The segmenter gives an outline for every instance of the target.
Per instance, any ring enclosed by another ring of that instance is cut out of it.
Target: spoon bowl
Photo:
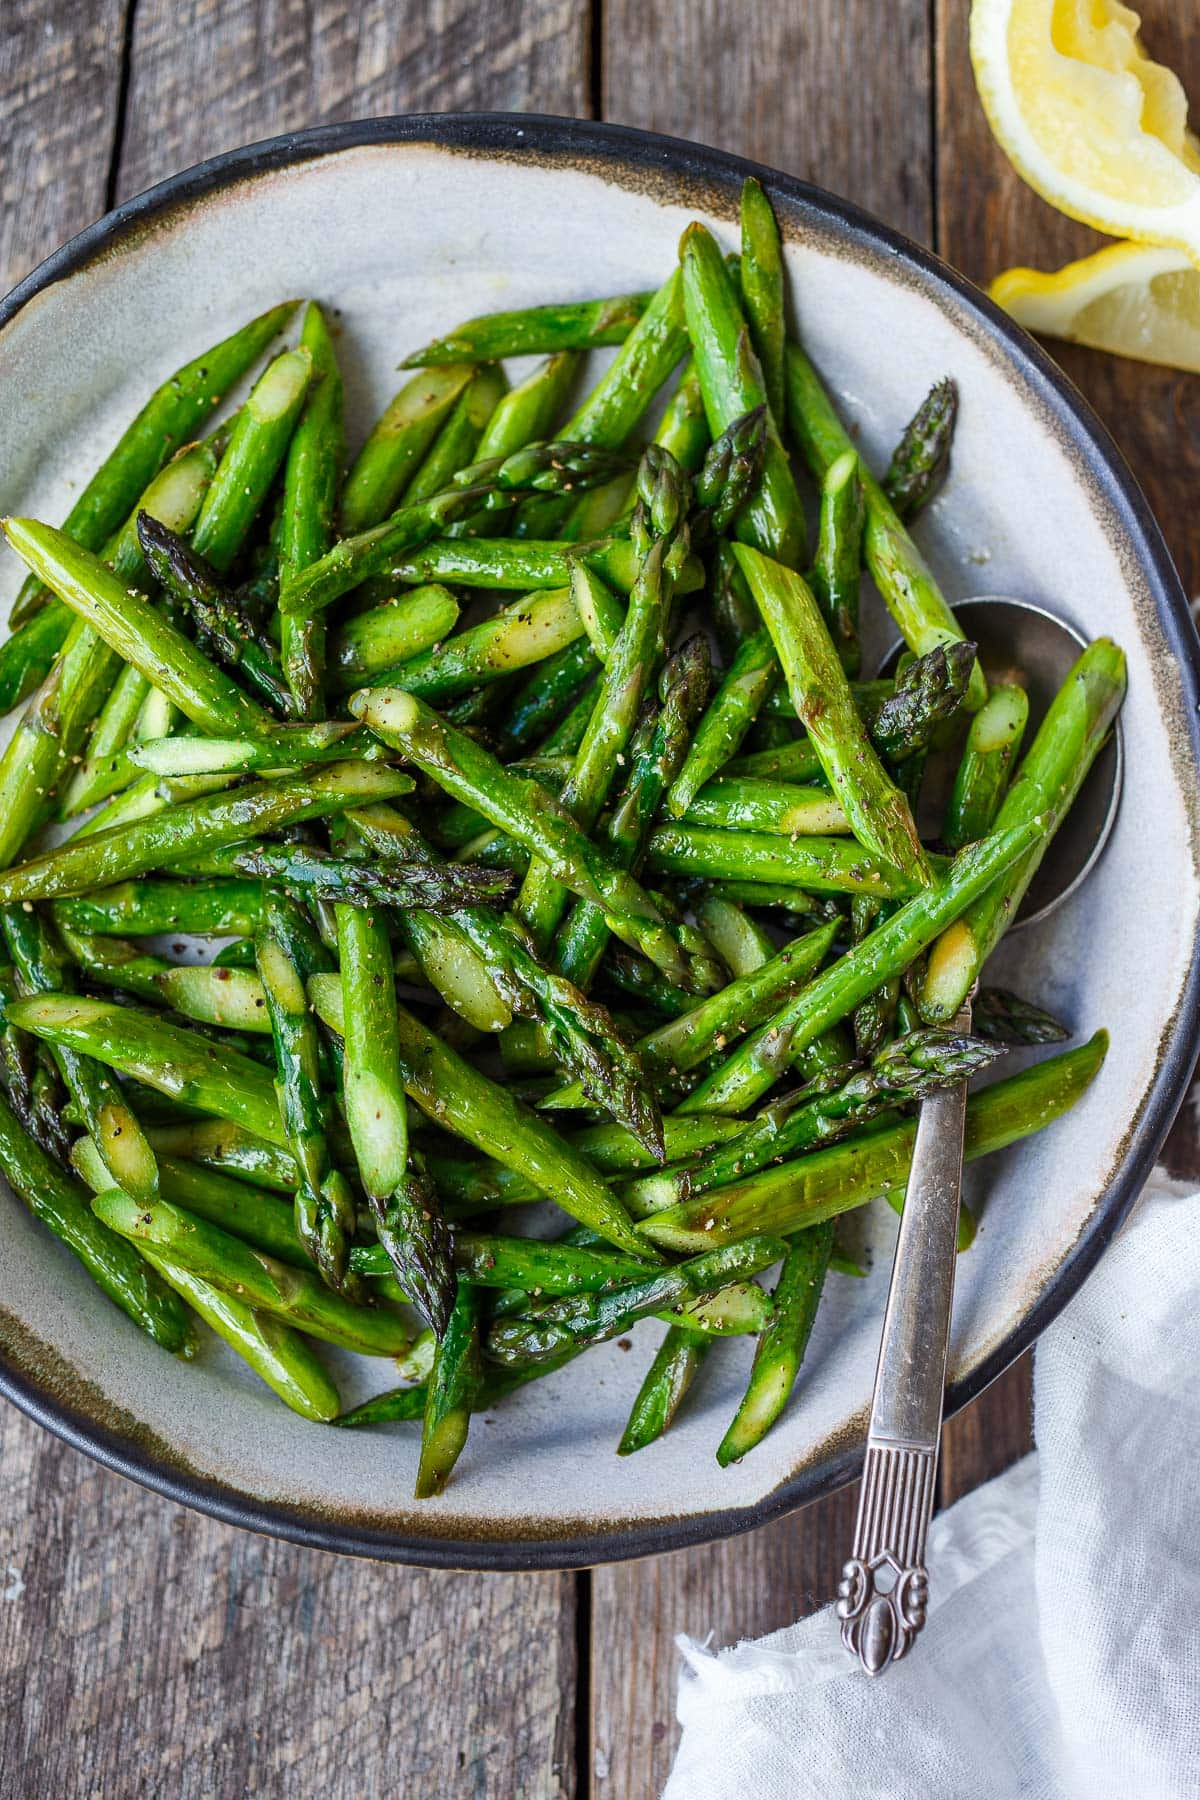
[[[1023,748],[1027,748],[1055,696],[1088,640],[1044,608],[1008,595],[980,595],[956,604],[953,611],[968,640],[974,642],[989,684],[1012,683],[1024,688],[1031,704]],[[1025,895],[1010,932],[1046,919],[1079,888],[1097,862],[1110,836],[1119,806],[1124,765],[1120,721],[1095,761]],[[936,838],[957,766],[958,749],[931,755],[922,789],[919,824],[924,836]],[[904,646],[896,643],[881,664],[880,674],[892,674]]]

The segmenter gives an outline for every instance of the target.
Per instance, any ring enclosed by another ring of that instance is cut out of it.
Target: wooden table
[[[748,1537],[651,1561],[583,1573],[515,1577],[429,1573],[339,1559],[241,1533],[161,1501],[97,1467],[4,1407],[0,1515],[0,1669],[3,1681],[2,1787],[21,1796],[282,1793],[544,1799],[592,1793],[600,1800],[641,1800],[660,1791],[674,1750],[675,1633],[713,1631],[721,1642],[779,1627],[831,1596],[852,1529],[854,1490]],[[966,0],[346,0],[7,0],[0,65],[0,288],[118,200],[197,160],[244,142],[319,122],[416,110],[527,110],[613,119],[724,146],[853,197],[980,281],[1017,260],[1053,267],[1094,241],[1023,189],[991,141],[973,89],[966,48]],[[1163,523],[1189,594],[1200,594],[1200,412],[1196,379],[1060,348],[1061,359],[1120,442]],[[941,1479],[943,1504],[998,1471],[1029,1446],[1030,1367],[1026,1358],[946,1429]],[[1200,33],[1190,32],[1195,0],[1146,0],[1148,42],[1200,94]],[[1200,1174],[1196,1132],[1188,1107],[1167,1148],[1175,1172]]]

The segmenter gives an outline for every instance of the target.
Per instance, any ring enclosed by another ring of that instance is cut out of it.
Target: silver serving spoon
[[[881,1337],[853,1552],[843,1569],[836,1608],[845,1644],[872,1676],[905,1654],[924,1623],[927,1603],[926,1539],[934,1502],[945,1384],[962,1179],[966,1083],[922,1101]],[[1030,701],[1029,733],[1033,733],[1086,641],[1040,607],[1007,597],[982,596],[957,605],[954,613],[992,682],[1006,677],[1024,686]],[[1102,853],[1116,817],[1122,780],[1122,748],[1119,724],[1102,750],[1026,894],[1011,931],[1046,918],[1082,884]],[[922,799],[936,807],[934,831],[954,772],[931,763]],[[971,1029],[972,996],[954,1020],[955,1030]],[[880,671],[887,673],[903,646],[896,646]]]

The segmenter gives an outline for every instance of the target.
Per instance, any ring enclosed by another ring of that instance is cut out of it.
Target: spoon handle
[[[837,1605],[844,1644],[873,1676],[906,1653],[924,1623],[927,1602],[926,1537],[934,1500],[952,1303],[962,1179],[966,1082],[925,1099],[920,1107],[912,1162],[896,1248],[877,1368],[853,1554],[844,1566]],[[955,1018],[955,1029],[970,1030],[970,999]]]

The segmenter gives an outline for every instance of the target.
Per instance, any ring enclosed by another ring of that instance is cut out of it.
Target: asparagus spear
[[[392,958],[383,920],[340,904],[337,915],[345,1053],[344,1107],[358,1166],[379,1235],[400,1284],[441,1340],[447,1334],[455,1293],[450,1237],[431,1188],[409,1173],[408,1130]]]
[[[941,645],[904,665],[897,673],[894,691],[875,712],[870,724],[871,740],[880,754],[893,768],[930,746],[939,725],[950,717],[964,704],[975,656],[975,646],[966,642]]]
[[[451,635],[459,615],[459,605],[448,589],[436,582],[410,590],[348,620],[333,634],[329,647],[329,685],[338,692],[362,685],[362,678],[411,659],[432,648]]]
[[[64,643],[72,624],[71,612],[59,602],[50,602],[43,605],[8,637],[0,648],[0,714],[6,713],[26,699],[43,681]]]
[[[503,901],[511,891],[512,879],[507,872],[461,863],[448,864],[422,860],[392,861],[383,869],[365,861],[331,857],[305,846],[291,843],[255,846],[236,844],[202,858],[188,858],[184,867],[199,874],[234,874],[273,882],[302,898],[344,902],[359,908],[416,906],[427,912],[457,912],[466,907]]]
[[[545,1197],[534,1183],[497,1162],[455,1157],[431,1150],[427,1164],[442,1196],[464,1215],[501,1206],[531,1203]],[[204,1160],[207,1166],[245,1171],[246,1177],[279,1184],[277,1172],[258,1173],[269,1150],[229,1127],[205,1124],[151,1133],[155,1147]],[[623,1174],[658,1166],[658,1158],[625,1128],[608,1122],[575,1133],[568,1141],[602,1174]],[[704,1118],[673,1115],[663,1120],[664,1154],[669,1163],[694,1157],[744,1131],[744,1122],[715,1116]]]
[[[345,452],[343,387],[334,346],[320,308],[311,301],[304,311],[300,342],[312,357],[313,383],[289,446],[284,478],[283,512],[279,551],[279,589],[284,592],[296,574],[327,551],[334,537]],[[324,622],[285,615],[280,620],[280,656],[298,715],[309,719],[320,715],[325,652]]]
[[[646,1084],[639,1058],[623,1041],[606,1009],[587,997],[564,976],[547,968],[540,960],[532,940],[512,921],[502,924],[479,908],[459,915],[459,926],[483,957],[492,979],[513,1013],[534,1020],[544,1028],[551,1052],[566,1070],[577,1076],[582,1093],[607,1110],[656,1155],[662,1149],[662,1122],[654,1096]]]
[[[919,657],[939,644],[962,640],[964,636],[916,545],[880,485],[860,461],[859,471],[867,512],[864,547],[867,566],[909,648]],[[786,352],[786,378],[790,429],[817,481],[823,479],[832,462],[855,447],[807,356],[792,342]],[[988,695],[982,669],[975,663],[965,704],[969,712],[977,711]]]
[[[648,1273],[646,1264],[638,1258],[619,1255],[610,1250],[575,1246],[568,1242],[545,1242],[535,1239],[456,1231],[453,1242],[453,1259],[461,1280],[480,1287],[521,1290],[528,1295],[562,1296],[610,1290]],[[390,1265],[382,1244],[357,1247],[351,1254],[351,1267],[367,1276],[387,1275]]]
[[[890,899],[911,894],[918,885],[916,877],[866,851],[850,837],[808,836],[781,837],[778,833],[712,829],[686,822],[658,827],[650,836],[647,852],[648,866],[653,870],[690,877],[791,883],[799,889],[823,893],[866,893]]]
[[[63,526],[64,534],[89,552],[103,546],[168,457],[191,437],[292,316],[298,302],[290,301],[269,310],[173,374],[154,393],[74,503]],[[14,628],[48,600],[45,588],[33,575],[24,582],[11,614]]]
[[[956,383],[948,377],[935,383],[902,434],[881,484],[882,489],[901,521],[908,525],[925,508],[941,486],[947,474],[958,405],[958,393]]]
[[[177,598],[195,618],[200,642],[212,650],[226,668],[239,670],[260,699],[282,716],[295,716],[295,704],[273,645],[256,635],[250,622],[222,586],[215,567],[174,533],[143,511],[138,516],[138,534],[149,568],[162,587]]]
[[[296,1231],[293,1206],[285,1199],[207,1167],[164,1155],[160,1159],[160,1186],[163,1199],[214,1224],[285,1262],[303,1268],[312,1268],[312,1259]],[[95,1193],[105,1192],[113,1185],[91,1137],[81,1137],[72,1146],[71,1161],[77,1173]],[[285,1184],[289,1197],[295,1186],[297,1167],[292,1159],[279,1154],[288,1169]]]
[[[681,537],[688,500],[688,480],[666,451],[650,446],[638,470],[639,509],[634,522],[635,539],[644,556],[625,619],[606,662],[599,693],[570,777],[559,796],[562,809],[590,834],[632,735],[647,682],[652,680],[665,650],[666,618],[672,598],[672,552],[679,547],[686,554],[686,535]],[[546,863],[534,856],[516,903],[516,910],[540,948],[549,942],[567,908],[568,890]]]
[[[0,758],[0,864],[7,866],[31,832],[49,815],[54,788],[84,743],[86,732],[113,684],[118,663],[111,650],[86,622],[71,621],[61,655],[30,702]],[[199,446],[183,453],[154,479],[141,496],[140,507],[169,524],[185,528],[194,517],[216,463],[210,448]],[[132,520],[103,546],[115,578],[137,579],[146,568]]]
[[[487,965],[456,922],[426,910],[402,908],[396,916],[400,934],[417,960],[425,979],[467,1024],[480,1031],[497,1032],[511,1022],[512,1014]],[[415,828],[391,807],[356,808],[351,818],[354,832],[377,860],[433,861]]]
[[[638,1040],[635,1048],[647,1076],[676,1076],[698,1066],[714,1052],[776,1014],[783,1002],[801,993],[833,943],[838,928],[832,921],[789,943],[756,970],[727,984],[724,988]],[[554,1091],[540,1102],[543,1109],[553,1110],[578,1106],[583,1103],[582,1090],[574,1086]]]
[[[477,452],[478,458],[505,457],[533,442],[550,438],[559,418],[578,368],[578,353],[567,349],[550,355],[521,382],[501,397],[485,425]],[[496,361],[493,357],[476,359]]]
[[[103,1066],[67,1047],[59,1048],[54,1057],[69,1094],[102,1156],[111,1182],[125,1186],[136,1199],[151,1199],[158,1190],[158,1170],[155,1155],[124,1096]],[[7,906],[0,915],[4,937],[18,973],[20,992],[26,997],[69,990],[68,972],[61,949],[53,942],[45,919],[35,911]]]
[[[1023,689],[1014,685],[997,685],[986,703],[972,719],[942,826],[942,841],[953,851],[986,835],[992,828],[1007,788],[1012,766],[1019,753],[1028,718],[1028,699]]]
[[[471,363],[453,357],[447,367],[413,377],[397,393],[376,424],[347,476],[342,497],[342,529],[345,534],[355,534],[376,526],[396,508],[419,464],[474,373]]]
[[[619,1202],[588,1162],[506,1091],[475,1069],[404,1008],[397,1008],[401,1076],[407,1093],[433,1121],[519,1173],[525,1174],[572,1216],[595,1229],[616,1246],[638,1255],[642,1249]],[[343,1016],[340,985],[334,978],[315,976],[309,984],[310,996],[319,1015],[335,1032],[342,1030]]]
[[[337,1417],[333,1423],[340,1427],[357,1427],[405,1421],[410,1422],[423,1419],[429,1392],[427,1382],[417,1385],[403,1386],[380,1393]],[[484,1395],[483,1404],[490,1404],[490,1395]]]
[[[673,818],[680,818],[689,810],[698,792],[734,757],[777,676],[768,632],[759,627],[739,648],[695,734],[682,768],[671,786],[665,805]]]
[[[597,667],[589,640],[583,636],[536,668],[535,672],[513,698],[505,719],[501,721],[494,737],[497,751],[503,761],[517,757],[529,751],[570,712]]]
[[[702,226],[689,226],[680,247],[689,330],[710,425],[716,433],[734,417],[764,404],[767,398],[762,375],[728,275],[715,242]],[[768,634],[757,630],[744,640],[698,731],[690,754],[669,798],[669,810],[679,818],[696,792],[737,750],[775,679],[775,662]],[[791,564],[800,559],[805,539],[803,514],[775,420],[769,413],[764,470],[757,497],[738,516],[736,535]]]
[[[790,1395],[812,1331],[834,1243],[832,1219],[797,1233],[790,1243],[775,1289],[773,1317],[758,1340],[752,1371],[742,1401],[716,1453],[722,1468],[742,1458],[757,1444],[780,1415]]]
[[[637,427],[653,399],[682,358],[687,346],[679,272],[675,270],[651,297],[603,375],[564,428],[565,438],[612,449],[624,445]]]
[[[771,205],[760,183],[752,177],[743,182],[740,213],[741,233],[740,277],[741,298],[755,354],[760,366],[766,395],[774,419],[781,424],[784,419],[784,361],[786,330],[784,312],[784,272],[779,230]]]
[[[243,1127],[219,1118],[198,1118],[182,1124],[150,1126],[147,1132],[164,1172],[164,1181],[169,1182],[172,1167],[199,1165],[199,1172],[227,1173],[241,1185],[254,1184],[288,1196],[295,1194],[296,1165],[286,1150],[259,1137]],[[185,1199],[180,1194],[180,1202],[190,1210],[212,1217],[193,1197]],[[253,1238],[284,1260],[293,1260],[276,1244],[266,1244],[255,1231]],[[283,1216],[290,1239],[295,1240],[291,1207],[283,1209]],[[238,1235],[244,1235],[229,1219],[217,1219]]]
[[[680,1325],[670,1325],[635,1400],[618,1447],[618,1455],[629,1455],[653,1442],[668,1429],[713,1342],[713,1338]]]
[[[973,1005],[973,1027],[980,1036],[1002,1046],[1021,1047],[1061,1042],[1071,1035],[1066,1026],[1048,1012],[1004,988],[984,987],[979,990]]]
[[[304,1337],[270,1316],[256,1311],[144,1244],[138,1246],[145,1260],[221,1338],[225,1340],[295,1413],[317,1422],[330,1422],[340,1413],[341,1401],[336,1388]]]
[[[44,995],[14,1002],[6,1009],[12,1022],[52,1044],[73,1049],[176,1100],[239,1123],[275,1145],[287,1147],[270,1073],[244,1054],[219,1046],[198,1033],[141,1010],[100,999],[63,995]]]
[[[772,959],[778,947],[769,933],[740,907],[715,890],[710,890],[696,906],[697,919],[714,948],[735,978],[752,975]]]
[[[486,1355],[508,1366],[547,1359],[577,1343],[597,1344],[620,1334],[642,1317],[685,1306],[690,1300],[713,1293],[735,1279],[749,1277],[781,1258],[786,1247],[776,1237],[764,1236],[746,1239],[731,1250],[723,1249],[656,1272],[617,1290],[578,1295],[551,1302],[534,1314],[497,1320],[486,1335]]]
[[[110,648],[164,692],[200,729],[218,736],[258,735],[271,724],[269,716],[151,605],[102,563],[61,534],[33,520],[4,519],[3,530],[19,556],[106,641]]]
[[[126,752],[130,743],[144,741],[150,720],[146,711],[152,695],[165,700],[140,671],[127,664],[121,667],[87,741],[88,753],[65,786],[59,805],[59,817],[67,819],[127,787],[138,775]]]
[[[225,452],[204,501],[193,534],[193,549],[220,572],[227,570],[242,547],[287,452],[288,444],[312,377],[313,359],[307,347],[282,352],[266,369],[239,412]]]
[[[482,1376],[480,1349],[482,1310],[479,1292],[461,1280],[434,1360],[423,1416],[421,1451],[414,1493],[418,1499],[440,1494],[465,1444],[472,1407],[479,1393]]]
[[[797,715],[806,725],[833,791],[839,798],[856,837],[870,853],[893,864],[912,881],[927,884],[931,875],[906,800],[892,784],[871,746],[811,592],[801,577],[748,546],[738,544],[735,553],[769,629],[784,670]]]
[[[900,993],[900,976],[893,976],[857,1006],[851,1019],[856,1053],[861,1059],[873,1055],[892,1032]],[[895,907],[868,896],[854,896],[851,901],[851,929],[853,941],[858,942],[889,916]]]
[[[636,578],[638,559],[628,537],[606,537],[591,545],[572,545],[565,542],[524,539],[435,538],[396,557],[389,567],[395,580],[406,583],[445,581],[461,587],[523,591],[541,588],[559,588],[569,584],[574,561],[583,560],[614,588],[627,593]],[[704,583],[699,561],[689,561],[681,576],[680,592],[693,592]]]
[[[825,789],[751,778],[719,777],[702,788],[691,803],[681,822],[683,826],[703,826],[725,831],[765,832],[788,838],[849,832],[848,823],[839,801]]]
[[[740,1136],[705,1153],[696,1163],[639,1177],[622,1190],[627,1204],[637,1218],[657,1211],[854,1132],[885,1109],[906,1105],[972,1077],[1002,1053],[999,1046],[955,1032],[918,1030],[894,1040],[861,1069],[832,1068],[808,1087],[765,1108]]]
[[[740,756],[730,760],[723,773],[731,779],[753,778],[785,781],[801,785],[823,784],[824,778],[820,760],[810,740],[804,737],[785,744]]]
[[[414,504],[435,494],[451,484],[460,471],[467,468],[483,456],[480,446],[483,433],[508,389],[507,379],[498,364],[486,364],[476,369],[406,489],[406,503]]]
[[[905,1186],[915,1137],[915,1121],[907,1120],[776,1166],[650,1217],[638,1227],[645,1241],[685,1255],[718,1245],[733,1243],[764,1230],[787,1235]],[[970,1159],[995,1151],[1053,1122],[1075,1104],[1099,1070],[1107,1049],[1107,1034],[1100,1031],[1083,1047],[1054,1056],[1019,1074],[995,1083],[968,1099],[965,1154]]]
[[[82,1263],[97,1284],[155,1342],[173,1353],[191,1357],[197,1344],[185,1308],[127,1244],[114,1235],[92,1215],[85,1190],[69,1177],[22,1129],[7,1102],[0,1097],[0,1170],[12,1189],[31,1211]]]
[[[390,668],[372,671],[365,685],[398,686],[437,705],[481,685],[493,682],[558,653],[579,638],[584,629],[570,588],[536,592],[440,644]]]
[[[667,406],[654,436],[654,442],[672,455],[685,472],[694,473],[699,470],[711,442],[699,380],[694,361],[690,360],[685,366],[678,386]],[[635,496],[631,491],[624,516],[631,516],[635,502]]]
[[[569,819],[550,807],[544,788],[502,767],[490,754],[447,723],[416,698],[394,689],[371,689],[352,696],[349,710],[455,798],[462,800],[543,860],[563,886],[601,908],[613,933],[640,949],[682,985],[688,985],[689,974],[673,935],[652,899]]]
[[[703,226],[695,223],[686,229],[679,249],[687,326],[710,427],[715,437],[736,418],[764,404],[768,398],[764,378],[733,285],[716,242]],[[734,535],[792,567],[803,555],[805,536],[803,513],[788,461],[779,439],[777,423],[768,410],[768,439],[765,464],[758,494],[739,514]]]
[[[996,816],[997,834],[1025,822],[1036,813],[1052,813],[1051,829],[1040,835],[1023,859],[1007,871],[1004,878],[960,915],[932,948],[919,1001],[922,1016],[932,1023],[956,1013],[975,983],[986,960],[1015,914],[1058,823],[1065,816],[1115,719],[1124,698],[1126,679],[1124,655],[1110,639],[1096,639],[1081,655],[1047,713]]]
[[[791,1060],[892,976],[903,971],[973,900],[1012,868],[1047,829],[1050,819],[1040,814],[1026,823],[998,832],[961,852],[940,884],[922,891],[807,985],[764,1026],[745,1041],[698,1085],[682,1106],[688,1112],[741,1112],[762,1098]]]
[[[267,900],[264,921],[255,941],[256,961],[271,1024],[277,1065],[276,1096],[288,1147],[297,1167],[294,1207],[295,1233],[331,1288],[344,1289],[350,1242],[356,1223],[355,1204],[345,1177],[332,1167],[326,1131],[326,1113],[320,1089],[317,1025],[310,1011],[304,984],[306,975],[315,972],[311,934],[292,905],[273,896]]]
[[[261,882],[210,880],[190,883],[158,880],[120,883],[96,892],[53,903],[54,922],[64,933],[112,936],[153,936],[169,932],[201,936],[252,935],[261,922],[265,900]]]
[[[330,1290],[316,1273],[286,1265],[242,1243],[237,1237],[162,1200],[141,1205],[115,1189],[96,1196],[91,1205],[98,1218],[121,1236],[149,1246],[152,1251],[257,1310],[273,1315],[306,1334],[368,1356],[402,1356],[409,1344],[409,1331],[400,1315],[382,1306],[353,1305]]]
[[[61,1095],[52,1095],[44,1075],[46,1065],[51,1074],[57,1073],[49,1049],[12,1024],[7,1017],[7,1006],[18,997],[16,971],[9,967],[0,970],[0,1082],[19,1123],[35,1144],[57,1163],[65,1165],[69,1159],[71,1147],[70,1132],[63,1118],[64,1100]]]
[[[558,303],[489,314],[464,322],[449,334],[410,354],[401,366],[406,368],[448,364],[461,360],[493,361],[512,356],[586,349],[623,343],[653,300],[654,293],[645,291],[590,301]]]
[[[684,757],[691,724],[703,707],[711,684],[709,659],[706,641],[699,635],[690,638],[666,663],[659,682],[659,709],[645,720],[636,733],[630,751],[631,775],[608,820],[606,835],[614,857],[622,867],[637,875],[657,809]],[[559,931],[554,956],[564,975],[584,989],[590,986],[610,938],[603,912],[588,901],[578,901]]]
[[[856,677],[862,664],[858,635],[859,590],[866,512],[857,454],[850,449],[830,463],[822,478],[817,549],[809,581],[846,675]]]
[[[311,616],[369,578],[386,573],[399,573],[403,555],[427,544],[441,529],[486,510],[490,504],[507,504],[506,496],[527,491],[565,494],[607,480],[624,464],[618,453],[563,439],[551,443],[531,445],[500,462],[489,462],[467,469],[442,491],[400,508],[377,526],[340,540],[323,556],[297,575],[281,599],[281,612]],[[464,555],[479,561],[479,547]]]
[[[171,776],[161,777],[151,772],[140,775],[122,792],[116,795],[75,830],[73,842],[100,835],[103,831],[154,817],[169,806],[227,789],[232,785],[235,778],[231,771],[223,771],[179,778]]]
[[[393,797],[412,789],[410,779],[378,764],[350,762],[317,770],[312,775],[262,783],[176,805],[128,826],[116,827],[32,859],[0,876],[0,905],[78,893],[162,866],[168,861],[249,838],[285,825]]]
[[[728,531],[759,486],[770,442],[767,407],[762,404],[733,419],[711,444],[694,479],[694,510],[689,521],[693,540],[702,545]]]

